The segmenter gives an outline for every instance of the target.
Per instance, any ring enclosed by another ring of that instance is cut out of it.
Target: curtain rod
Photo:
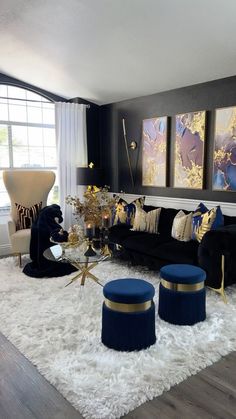
[[[52,100],[47,101],[43,101],[28,99],[16,98],[4,97],[0,96],[0,99],[11,100],[17,100],[27,102],[45,103],[49,104],[52,103],[56,103],[56,101]],[[89,109],[90,107],[90,105],[88,104],[81,104],[83,105],[87,108]],[[73,102],[65,102],[68,103],[75,103]]]

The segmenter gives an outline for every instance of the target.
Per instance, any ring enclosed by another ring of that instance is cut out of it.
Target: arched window
[[[51,169],[56,171],[56,152],[55,129],[55,120],[54,103],[42,96],[26,89],[9,85],[0,84],[0,209],[2,212],[10,207],[9,198],[2,181],[2,171],[9,168],[14,169]],[[57,202],[58,189],[57,184],[48,199],[54,202]]]

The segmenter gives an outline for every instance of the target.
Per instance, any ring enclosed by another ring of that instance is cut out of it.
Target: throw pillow
[[[135,231],[142,231],[150,233],[158,233],[158,227],[161,209],[162,208],[158,208],[154,210],[147,212],[142,209],[143,208],[137,207],[136,206],[136,211],[134,220],[133,229]]]
[[[173,221],[172,228],[171,236],[175,239],[177,240],[186,242],[191,240],[192,228],[192,212],[188,214],[186,214],[181,210],[180,210],[175,217]]]
[[[17,230],[26,229],[31,228],[31,227],[33,223],[37,218],[40,210],[41,210],[42,206],[42,202],[40,202],[28,208],[16,203],[15,204],[17,211],[17,221],[16,226]]]
[[[141,197],[128,204],[125,200],[117,195],[114,195],[115,201],[116,199],[116,204],[113,210],[112,220],[112,224],[114,225],[119,224],[125,224],[129,226],[133,225],[135,215],[136,207],[138,208],[142,208],[144,204],[145,198],[146,197]]]
[[[201,203],[196,210],[193,215],[192,230],[192,239],[196,240],[200,243],[204,235],[207,231],[212,230],[224,224],[224,220],[222,212],[220,206],[215,207],[210,210],[207,209],[204,204]]]

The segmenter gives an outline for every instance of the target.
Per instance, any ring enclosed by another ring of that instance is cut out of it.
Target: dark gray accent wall
[[[100,107],[100,120],[101,158],[106,174],[107,183],[111,186],[111,190],[118,192],[122,190],[127,193],[172,197],[231,202],[236,202],[236,192],[212,191],[213,154],[215,109],[223,107],[236,106],[236,76],[227,78],[169,91],[106,105]],[[205,151],[205,177],[203,190],[195,190],[179,188],[173,188],[173,170],[175,126],[175,115],[186,112],[206,110],[207,116]],[[142,145],[141,141],[142,133],[142,120],[151,117],[168,116],[169,131],[168,144],[168,158],[167,187],[142,187]],[[138,141],[138,148],[134,151],[130,151],[131,162],[135,178],[135,188],[132,188],[123,135],[122,118],[125,118],[128,143],[132,140]]]

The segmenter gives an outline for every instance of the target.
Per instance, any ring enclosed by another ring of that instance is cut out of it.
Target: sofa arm
[[[16,225],[14,221],[15,220],[11,220],[9,221],[8,222],[8,228],[9,236],[10,236],[16,232]]]
[[[225,286],[236,283],[236,225],[222,226],[215,230],[211,230],[204,235],[198,249],[198,260],[199,266],[205,270],[207,275],[206,281],[206,285],[216,288],[220,288],[222,277],[222,255],[225,255]]]

